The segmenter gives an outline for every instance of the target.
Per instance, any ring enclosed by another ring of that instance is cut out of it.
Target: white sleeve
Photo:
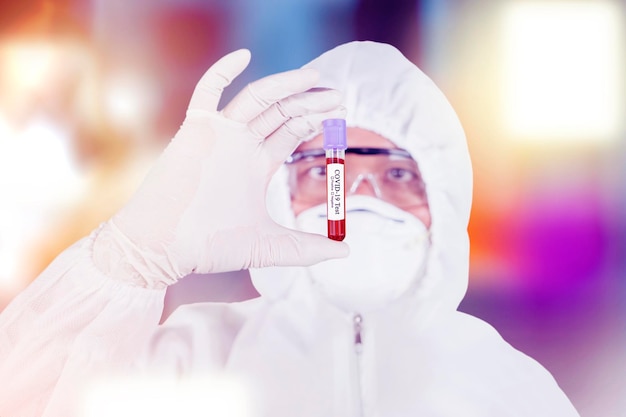
[[[71,405],[89,380],[105,370],[128,368],[141,352],[157,327],[162,312],[165,289],[147,289],[133,286],[106,276],[96,268],[92,260],[93,233],[66,250],[27,288],[13,300],[0,316],[0,416],[71,416],[77,414]]]

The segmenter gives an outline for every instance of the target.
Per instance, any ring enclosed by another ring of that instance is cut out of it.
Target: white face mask
[[[350,247],[350,254],[347,258],[323,262],[307,268],[311,280],[331,302],[341,309],[352,312],[362,312],[380,307],[398,298],[416,285],[425,270],[425,263],[430,242],[429,233],[425,225],[413,215],[379,199],[367,196],[357,195],[346,198],[346,241]],[[299,230],[326,235],[327,222],[326,217],[326,204],[304,210],[296,219],[296,226]]]

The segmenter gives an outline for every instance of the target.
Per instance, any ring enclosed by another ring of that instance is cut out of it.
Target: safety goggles
[[[425,187],[416,162],[406,150],[394,148],[379,148],[358,147],[346,149],[346,195],[361,193],[372,195],[405,210],[421,206],[427,205]],[[289,184],[292,200],[312,205],[323,204],[326,200],[326,154],[322,148],[294,152],[286,162],[289,172]]]

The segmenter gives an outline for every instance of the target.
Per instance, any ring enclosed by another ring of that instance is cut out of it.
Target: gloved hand
[[[345,109],[340,106],[340,93],[333,90],[312,88],[320,76],[314,69],[300,69],[269,76],[248,85],[220,112],[217,108],[223,89],[246,68],[250,59],[249,50],[238,50],[223,57],[208,70],[195,88],[182,126],[128,204],[100,228],[94,241],[93,255],[96,266],[112,278],[127,280],[146,287],[163,287],[192,272],[207,273],[279,265],[308,265],[332,258],[348,256],[348,249],[345,243],[333,241],[323,236],[304,233],[279,226],[268,215],[265,202],[266,190],[272,176],[303,138],[320,129],[323,119],[345,117]]]

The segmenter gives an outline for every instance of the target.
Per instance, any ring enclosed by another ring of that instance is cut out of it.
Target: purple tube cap
[[[347,147],[346,122],[344,119],[327,119],[323,121],[323,128],[324,134],[323,147],[325,150],[332,149],[341,149],[345,150]]]

